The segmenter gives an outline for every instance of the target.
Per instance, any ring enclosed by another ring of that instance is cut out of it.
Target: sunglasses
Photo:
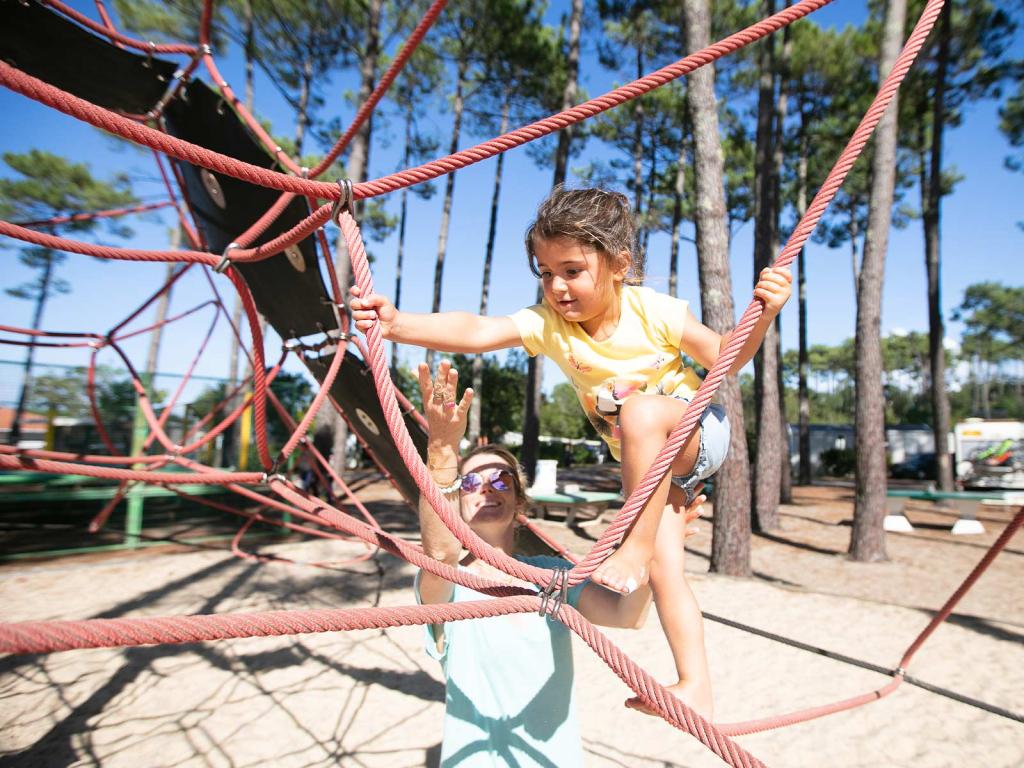
[[[461,484],[461,491],[469,493],[481,490],[485,482],[494,490],[501,492],[509,490],[512,486],[514,481],[513,473],[505,468],[482,473],[472,472],[463,476]]]

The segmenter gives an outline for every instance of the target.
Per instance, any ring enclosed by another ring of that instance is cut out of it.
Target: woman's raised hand
[[[418,377],[424,412],[427,421],[430,441],[436,443],[447,443],[457,446],[466,431],[468,412],[475,393],[470,387],[465,390],[460,401],[456,402],[455,398],[457,390],[458,372],[453,368],[449,360],[443,360],[438,364],[436,376],[432,379],[427,364],[421,363],[418,368]]]

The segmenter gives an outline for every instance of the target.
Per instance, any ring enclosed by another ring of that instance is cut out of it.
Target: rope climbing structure
[[[189,484],[214,484],[264,507],[259,513],[189,496],[246,519],[232,546],[241,556],[240,539],[255,521],[311,535],[359,540],[368,554],[382,549],[422,569],[495,598],[455,604],[0,624],[0,652],[18,654],[323,632],[478,619],[489,616],[544,611],[561,621],[599,655],[625,684],[675,727],[691,734],[731,766],[763,765],[732,737],[780,727],[865,704],[891,694],[904,680],[912,656],[1024,523],[1022,508],[972,573],[907,650],[884,687],[852,698],[754,722],[713,725],[675,698],[573,608],[531,591],[458,571],[425,555],[419,547],[383,530],[306,436],[314,417],[328,401],[343,413],[346,382],[363,377],[342,372],[356,364],[367,380],[400,466],[384,469],[412,504],[422,494],[470,553],[504,572],[546,590],[582,583],[618,544],[690,435],[762,313],[760,301],[751,301],[719,358],[642,481],[591,551],[566,574],[522,563],[485,545],[446,501],[422,463],[422,422],[391,382],[379,327],[372,327],[363,340],[350,335],[340,286],[323,228],[332,221],[341,229],[356,284],[367,294],[374,282],[352,203],[428,181],[548,135],[630,101],[779,30],[828,4],[832,0],[804,0],[648,75],[591,100],[462,151],[379,179],[336,184],[316,180],[334,165],[445,7],[443,0],[434,1],[340,139],[317,166],[307,170],[288,157],[238,99],[219,72],[211,49],[212,0],[205,0],[197,45],[162,45],[136,40],[118,32],[104,13],[100,24],[55,0],[45,0],[51,10],[29,7],[22,22],[26,30],[59,21],[107,48],[132,66],[166,73],[147,104],[125,109],[90,100],[55,76],[25,48],[4,52],[0,73],[1,85],[73,118],[152,150],[168,199],[145,206],[70,216],[74,221],[173,206],[190,243],[183,251],[118,248],[79,241],[38,230],[53,222],[0,222],[0,234],[40,246],[107,259],[181,264],[169,282],[108,334],[51,333],[0,325],[5,343],[91,349],[90,383],[94,377],[96,354],[105,350],[117,355],[131,373],[148,434],[141,452],[124,456],[103,432],[108,454],[83,455],[0,446],[0,468],[81,475],[118,481],[118,493],[92,521],[98,530],[133,483],[154,483],[171,489]],[[228,321],[232,335],[242,340],[218,291],[227,279],[248,320],[247,352],[260,471],[224,471],[197,460],[197,452],[238,421],[249,404],[239,388],[179,442],[168,435],[169,406],[158,414],[143,379],[121,347],[123,340],[153,328],[127,330],[131,322],[198,264],[215,298],[161,323],[206,310]],[[928,0],[891,71],[775,262],[789,266],[809,238],[887,109],[941,12],[944,0]],[[248,161],[180,137],[192,134],[185,104],[226,104],[225,129],[239,131],[239,120],[256,143]],[[293,420],[269,388],[288,355],[295,355],[317,376],[321,387],[301,419]],[[299,263],[308,289],[321,292],[308,317],[294,319],[261,290],[261,270],[287,269]],[[223,196],[231,184],[263,196],[262,214],[233,222],[204,211],[201,195]],[[306,453],[324,485],[342,487],[344,500],[330,504],[296,486],[281,471],[296,451]],[[267,366],[259,314],[265,314],[285,341],[281,359]],[[274,453],[267,436],[268,411],[276,413],[291,434]],[[155,55],[183,55],[188,61],[176,70]],[[219,94],[192,78],[203,65]],[[102,421],[91,382],[89,393],[97,426]],[[348,346],[359,348],[361,362],[353,362]],[[314,345],[304,340],[315,333],[323,339]]]

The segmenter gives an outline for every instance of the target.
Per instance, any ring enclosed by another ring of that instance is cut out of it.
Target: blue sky
[[[986,279],[1014,285],[1024,284],[1024,234],[1016,223],[1024,218],[1024,174],[1007,172],[1002,163],[1010,148],[998,129],[997,103],[985,102],[968,105],[963,126],[948,132],[946,161],[965,177],[943,204],[942,255],[943,304],[947,321],[967,285]],[[45,329],[105,331],[125,317],[164,280],[164,265],[103,262],[71,253],[59,274],[72,284],[72,293],[50,301],[43,321]],[[6,90],[0,92],[0,150],[22,152],[36,146],[87,162],[99,176],[123,170],[146,178],[156,173],[146,155],[122,148],[93,129]],[[526,266],[520,237],[551,180],[550,168],[538,168],[522,148],[507,154],[490,304],[491,314],[507,314],[531,302],[536,284]],[[490,159],[457,173],[442,303],[444,309],[477,309],[495,161]],[[810,343],[835,344],[854,334],[855,314],[852,272],[848,250],[810,244],[808,251],[808,314]],[[892,232],[887,261],[882,323],[884,332],[927,329],[925,270],[920,222],[912,222],[908,228]],[[404,310],[429,311],[442,196],[439,192],[432,201],[411,200],[402,303]],[[164,371],[185,371],[210,318],[201,312],[194,320],[173,325],[165,336],[159,366]],[[752,228],[749,223],[737,232],[731,248],[737,315],[749,301],[752,272]],[[284,135],[293,133],[290,114],[269,83],[256,81],[256,111]],[[377,128],[371,156],[371,178],[398,171],[396,129]],[[396,240],[370,244],[377,290],[393,294]],[[600,68],[589,40],[580,77],[589,95],[601,94],[623,78]],[[135,223],[138,247],[165,248],[172,217],[156,215]],[[832,25],[863,21],[866,5],[858,0],[843,0],[812,15],[816,23]],[[655,236],[648,250],[648,285],[667,291],[668,238]],[[180,311],[209,298],[205,280],[196,273],[176,288],[171,309]],[[213,376],[226,375],[227,335],[221,332],[200,362],[196,372]],[[684,243],[680,295],[698,304],[696,257],[692,244]],[[3,323],[28,326],[31,316],[31,303],[0,295]],[[4,250],[0,289],[18,285],[31,275],[16,263],[16,250]],[[338,102],[347,83],[342,81],[325,90],[329,114],[339,113],[345,122],[354,110]],[[795,300],[783,312],[783,345],[794,348],[798,337]],[[243,80],[240,58],[234,50],[220,61],[225,76],[240,92]],[[446,147],[451,129],[451,115],[434,111],[427,124]],[[38,360],[76,365],[85,362],[84,354],[40,349]],[[16,397],[13,366],[0,366],[0,402]],[[594,140],[573,165],[578,169],[607,152]],[[137,366],[144,363],[146,340],[126,346]],[[147,200],[161,195],[159,186],[143,182],[136,192]],[[401,359],[412,365],[422,359],[422,351],[405,347]],[[0,360],[21,360],[21,348],[3,347]],[[546,388],[563,379],[550,363],[545,376]],[[83,12],[96,15],[92,2],[73,2]],[[279,339],[271,338],[268,357],[275,357]],[[948,335],[959,338],[958,325],[948,321]],[[467,135],[463,147],[488,137]],[[552,2],[553,19],[566,3]],[[226,280],[219,278],[222,293],[229,295]],[[392,210],[397,212],[398,196],[392,194]],[[917,200],[918,190],[910,190],[911,203]]]

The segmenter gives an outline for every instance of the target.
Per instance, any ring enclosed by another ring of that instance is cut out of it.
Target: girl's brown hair
[[[540,278],[536,260],[535,240],[569,239],[594,248],[604,257],[606,265],[614,269],[621,252],[629,253],[630,267],[625,283],[640,284],[643,279],[645,258],[639,248],[633,214],[628,198],[620,193],[599,188],[568,189],[558,184],[538,208],[537,215],[526,231],[525,242],[531,272]]]

